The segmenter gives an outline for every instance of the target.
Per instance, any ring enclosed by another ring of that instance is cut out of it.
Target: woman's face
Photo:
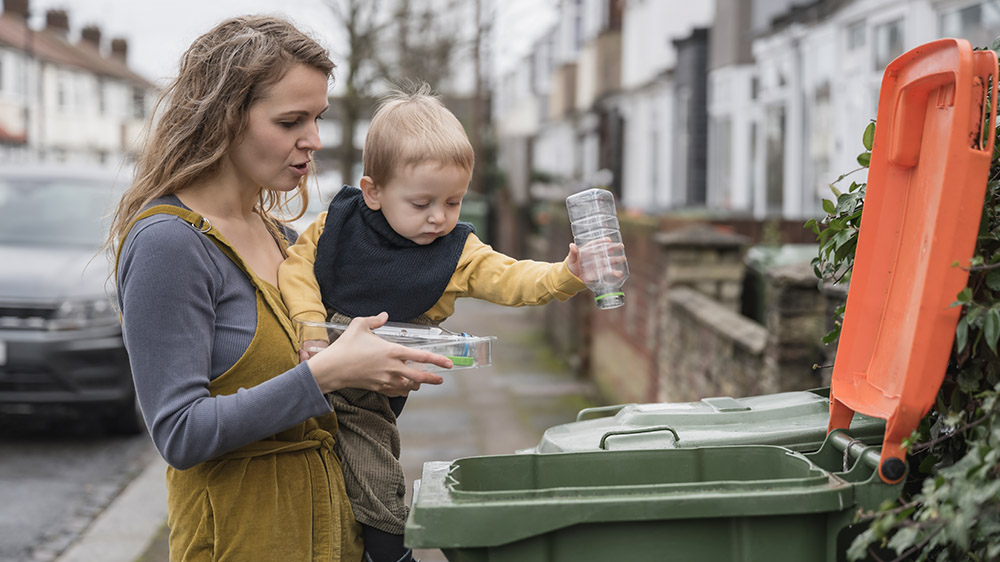
[[[250,106],[247,128],[234,144],[229,157],[240,182],[282,191],[293,190],[307,172],[312,153],[321,148],[318,132],[318,120],[327,107],[327,76],[320,71],[302,64],[297,64],[278,82],[265,91],[263,96]]]

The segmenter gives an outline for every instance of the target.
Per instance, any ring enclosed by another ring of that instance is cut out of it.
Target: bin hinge
[[[877,470],[879,465],[880,457],[880,452],[878,447],[866,445],[863,441],[854,438],[844,430],[838,429],[830,433],[830,439],[833,446],[839,451],[843,452],[843,472],[846,472],[854,466],[854,461],[862,460],[866,466],[873,470]]]

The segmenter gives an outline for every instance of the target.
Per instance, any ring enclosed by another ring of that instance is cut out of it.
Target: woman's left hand
[[[344,333],[329,347],[318,352],[306,362],[324,393],[345,388],[357,388],[375,391],[392,396],[401,396],[419,388],[421,384],[441,384],[444,380],[439,376],[413,367],[408,363],[420,363],[431,364],[444,368],[452,368],[452,362],[446,357],[423,350],[411,348],[387,341],[373,334],[372,330],[381,326],[387,321],[388,315],[383,312],[377,316],[355,318]]]

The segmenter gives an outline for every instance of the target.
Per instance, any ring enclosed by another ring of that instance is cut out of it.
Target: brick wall
[[[664,298],[663,335],[659,352],[659,389],[656,402],[678,402],[693,401],[712,396],[744,396],[775,392],[763,383],[764,353],[768,333],[763,326],[704,294],[686,287],[678,287]]]
[[[766,324],[768,336],[763,374],[768,380],[765,386],[785,390],[794,390],[814,388],[828,384],[829,379],[823,380],[823,371],[812,367],[826,362],[826,350],[821,340],[827,332],[827,299],[819,289],[818,282],[809,263],[775,268],[767,272],[768,304],[766,314]]]
[[[597,310],[590,295],[586,295],[591,331],[591,345],[584,365],[604,395],[625,402],[648,402],[656,395],[655,358],[658,336],[658,296],[661,290],[661,261],[655,237],[658,226],[656,222],[645,217],[619,217],[629,266],[629,277],[624,286],[625,305],[616,309]]]

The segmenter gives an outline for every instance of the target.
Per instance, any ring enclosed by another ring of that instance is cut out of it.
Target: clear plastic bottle
[[[565,199],[575,243],[579,247],[580,257],[581,279],[594,294],[598,309],[611,309],[624,305],[623,285],[628,276],[628,268],[613,196],[609,190],[593,188],[572,195]]]

